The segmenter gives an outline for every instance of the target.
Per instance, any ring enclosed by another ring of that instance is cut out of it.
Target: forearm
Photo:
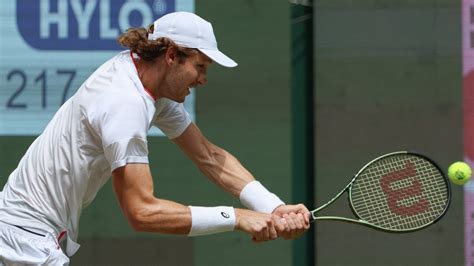
[[[183,133],[182,135],[174,139],[173,140],[201,171],[206,176],[220,187],[235,196],[238,196],[243,187],[251,181],[255,180],[251,173],[245,169],[239,161],[233,156],[221,148],[208,141],[202,134],[195,124],[191,124]]]
[[[132,216],[134,227],[137,231],[166,233],[167,234],[185,234],[189,236],[197,236],[206,235],[235,230],[239,230],[251,234],[254,240],[258,242],[277,238],[277,230],[280,231],[284,230],[284,226],[279,221],[279,217],[268,214],[265,214],[248,210],[224,206],[210,207],[201,207],[191,206],[187,207],[174,202],[158,199],[156,199],[156,202],[145,205],[145,208]]]
[[[260,182],[256,182],[255,178],[248,172],[236,158],[224,150],[211,144],[213,146],[210,151],[211,159],[198,163],[198,165],[202,172],[222,188],[236,196],[240,199],[243,205],[252,210],[266,213],[270,213],[277,207],[284,204],[279,197],[267,190]]]
[[[152,232],[171,234],[188,234],[190,230],[192,222],[191,221],[191,212],[189,207],[175,202],[156,198],[153,198],[145,203],[139,204],[140,208],[123,208],[124,210],[128,210],[129,213],[125,213],[125,215],[135,231]]]
[[[213,144],[205,138],[195,125],[191,124],[180,137],[173,140],[180,147],[202,172],[206,176],[224,190],[241,199],[242,203],[247,207],[253,210],[269,213],[275,208],[283,203],[278,197],[263,187],[252,175],[235,157],[223,149]]]
[[[128,215],[128,219],[132,224],[135,230],[146,232],[155,232],[169,234],[185,234],[191,236],[205,235],[234,230],[236,223],[236,212],[233,207],[223,206],[210,207],[192,206],[185,206],[175,202],[160,199],[156,199],[147,204],[142,204],[143,208]]]
[[[233,195],[238,197],[243,188],[250,182],[255,180],[252,174],[232,155],[223,149],[211,144],[209,148],[209,157],[196,162],[197,165],[201,172],[220,187]]]

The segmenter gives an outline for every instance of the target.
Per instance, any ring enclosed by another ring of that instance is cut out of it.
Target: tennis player
[[[246,232],[257,242],[272,240],[280,236],[286,239],[293,239],[304,233],[309,227],[309,211],[301,204],[287,205],[279,198],[269,191],[244,168],[235,157],[206,139],[198,128],[190,119],[182,104],[192,88],[205,84],[208,66],[214,62],[226,67],[234,67],[238,64],[218,50],[211,24],[195,14],[184,12],[177,12],[163,16],[147,29],[139,28],[130,29],[119,38],[119,43],[130,49],[120,53],[99,67],[58,111],[40,136],[33,142],[4,186],[0,201],[0,264],[68,265],[69,259],[80,246],[76,243],[81,210],[92,202],[99,190],[111,176],[117,198],[125,216],[134,230],[140,231],[197,236],[236,230]],[[188,156],[207,177],[221,188],[240,199],[246,209],[223,206],[210,207],[188,206],[154,196],[153,183],[148,162],[147,133],[151,126],[157,126]]]

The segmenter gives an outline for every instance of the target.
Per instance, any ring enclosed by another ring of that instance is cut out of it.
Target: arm
[[[153,194],[153,182],[148,164],[128,164],[113,171],[113,187],[120,205],[125,216],[134,230],[138,231],[155,232],[171,234],[190,234],[193,219],[190,207],[172,201],[156,198]],[[277,237],[276,227],[280,226],[278,230],[282,230],[283,225],[278,220],[277,216],[250,211],[242,209],[235,209],[235,229],[249,233],[258,242],[274,239]]]
[[[174,234],[188,234],[191,227],[191,213],[189,207],[183,205],[178,203],[154,197],[153,182],[148,164],[127,164],[126,166],[118,168],[113,171],[113,187],[120,205],[125,216],[134,230]]]
[[[226,151],[207,140],[195,124],[191,122],[191,125],[186,129],[182,135],[173,140],[187,155],[197,166],[201,171],[204,174],[220,187],[235,196],[240,197],[242,190],[251,182],[256,180],[250,172],[246,170],[236,158]],[[295,205],[283,205],[278,206],[270,211],[268,211],[282,218],[282,222],[286,226],[286,230],[278,233],[286,239],[293,239],[304,233],[309,227],[309,212],[305,206],[301,204]],[[267,192],[252,183],[251,188],[247,187],[247,194],[266,194]],[[259,199],[254,199],[250,198],[250,201],[259,202]],[[270,197],[272,202],[278,202],[278,200]],[[266,206],[270,206],[274,203],[272,203]]]
[[[243,188],[250,182],[255,180],[251,173],[245,169],[237,159],[225,150],[213,144],[205,138],[201,132],[195,124],[191,123],[181,136],[174,139],[173,140],[188,157],[193,161],[203,174],[209,178],[220,187],[233,195],[238,197]]]

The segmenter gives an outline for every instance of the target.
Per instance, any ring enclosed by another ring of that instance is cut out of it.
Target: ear
[[[177,59],[177,49],[176,51],[175,47],[169,47],[166,52],[165,55],[165,60],[168,65],[170,65],[174,63]]]

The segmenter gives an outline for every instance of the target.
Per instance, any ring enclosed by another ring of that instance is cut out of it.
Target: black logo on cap
[[[231,217],[230,216],[229,214],[225,212],[221,212],[221,215],[225,218],[227,219]]]

